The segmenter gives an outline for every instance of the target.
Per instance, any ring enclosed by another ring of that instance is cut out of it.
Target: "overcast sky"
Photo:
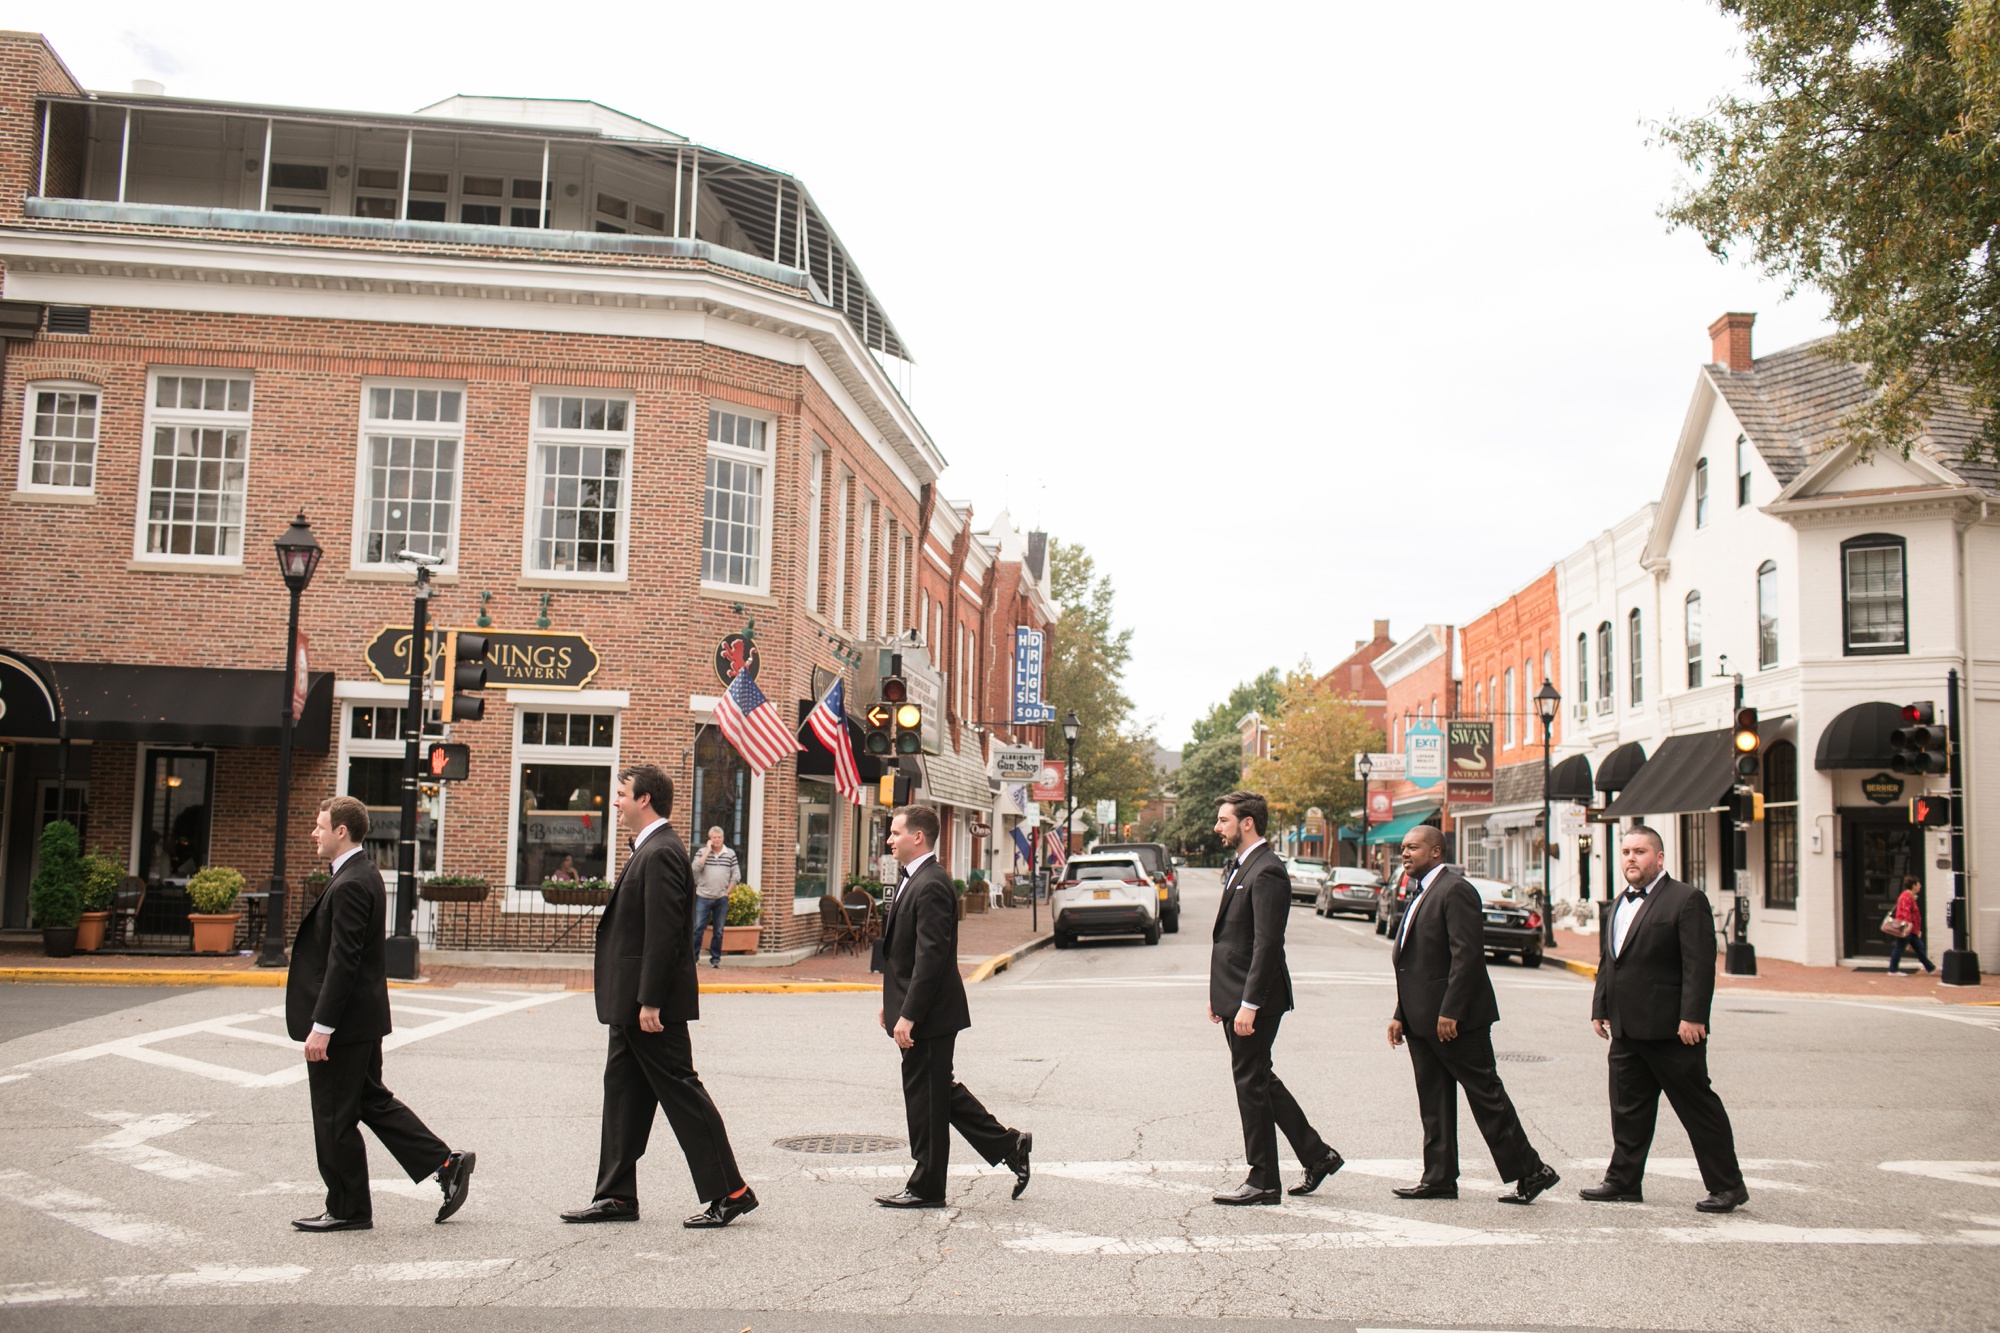
[[[1470,619],[1657,493],[1717,313],[1756,310],[1760,353],[1827,333],[1824,302],[1719,262],[1656,216],[1677,181],[1674,161],[1647,141],[1651,121],[1699,111],[1742,78],[1738,32],[1698,0],[1546,0],[1542,3],[1123,5],[656,4],[644,7],[361,6],[343,23],[321,6],[71,0],[4,6],[4,27],[44,31],[87,87],[115,90],[154,77],[170,94],[402,112],[455,93],[591,98],[723,149],[800,175],[827,213],[915,353],[913,403],[950,462],[945,494],[1083,544],[1115,582],[1119,620],[1136,630],[1129,692],[1168,745],[1233,684],[1270,665],[1334,664],[1383,616],[1399,638],[1423,622]]]

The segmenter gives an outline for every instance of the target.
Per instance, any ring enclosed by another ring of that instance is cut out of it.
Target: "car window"
[[[1113,845],[1099,850],[1127,852],[1135,856],[1153,873],[1164,873],[1167,862],[1166,854],[1162,848],[1142,844],[1133,846]]]
[[[1475,888],[1483,902],[1489,903],[1512,897],[1514,892],[1512,886],[1505,883],[1482,878],[1469,878],[1468,882]]]
[[[1070,878],[1080,881],[1089,880],[1121,880],[1140,876],[1139,868],[1131,863],[1099,862],[1095,863],[1078,863],[1073,866]]]

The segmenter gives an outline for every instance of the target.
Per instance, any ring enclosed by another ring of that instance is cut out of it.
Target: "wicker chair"
[[[136,935],[137,919],[147,891],[147,880],[135,875],[128,875],[123,880],[120,888],[114,892],[111,908],[111,919],[107,943],[113,946],[131,942]]]
[[[819,908],[822,925],[822,933],[816,953],[832,949],[836,955],[843,946],[851,953],[858,953],[858,947],[862,939],[862,932],[849,919],[839,899],[829,893],[819,900]]]

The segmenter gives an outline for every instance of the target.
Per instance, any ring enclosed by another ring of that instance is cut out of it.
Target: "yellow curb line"
[[[144,986],[219,986],[284,987],[287,973],[282,969],[231,971],[109,969],[16,967],[0,969],[0,983],[53,983]]]
[[[1014,950],[991,957],[980,963],[966,979],[966,984],[977,984],[989,979],[998,972],[1006,970],[1012,963],[1028,954],[1050,945],[1053,941],[1053,933],[1037,938]]]
[[[1559,958],[1554,960],[1560,965],[1573,973],[1595,979],[1598,969],[1596,964],[1576,960]]]

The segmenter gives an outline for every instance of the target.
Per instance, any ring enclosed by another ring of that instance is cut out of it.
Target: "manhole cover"
[[[861,1134],[820,1134],[782,1138],[775,1141],[775,1146],[794,1152],[829,1154],[851,1154],[895,1151],[906,1147],[902,1140],[885,1136]]]
[[[1753,1008],[1733,1008],[1726,1011],[1731,1013],[1744,1014],[1773,1015],[1782,1012],[1767,1009]]]
[[[1543,1054],[1524,1052],[1496,1052],[1495,1058],[1499,1061],[1522,1063],[1544,1063],[1553,1061],[1553,1057]]]

